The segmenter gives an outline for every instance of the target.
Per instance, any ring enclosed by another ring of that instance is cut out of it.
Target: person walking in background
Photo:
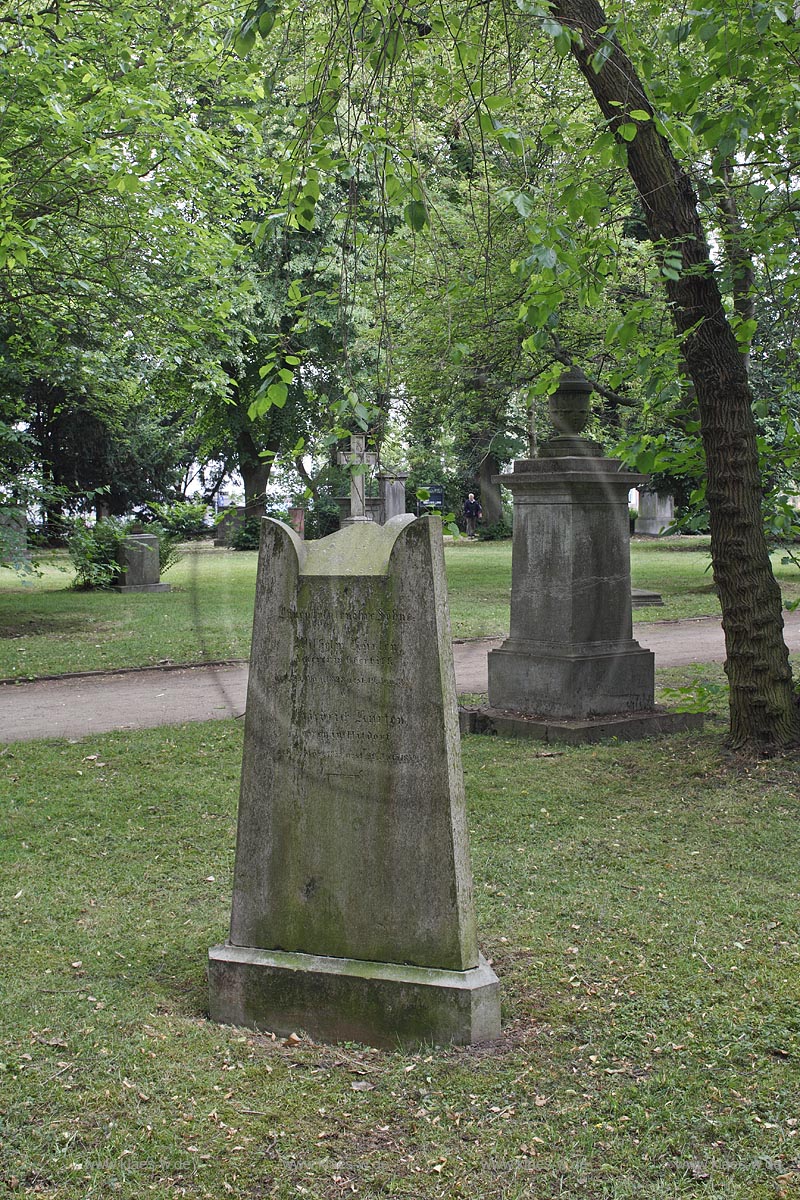
[[[480,519],[482,515],[482,510],[479,501],[475,498],[474,493],[469,493],[468,497],[464,504],[464,514],[466,526],[466,533],[468,538],[475,538],[476,524]]]

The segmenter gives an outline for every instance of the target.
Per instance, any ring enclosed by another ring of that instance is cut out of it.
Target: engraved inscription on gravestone
[[[284,1031],[300,1025],[319,1037],[359,1039],[379,1044],[425,1040],[470,1042],[499,1033],[498,981],[477,950],[440,521],[406,516],[384,525],[353,524],[324,540],[303,545],[285,525],[264,521],[248,699],[230,941],[210,954],[211,1010],[217,1019]]]

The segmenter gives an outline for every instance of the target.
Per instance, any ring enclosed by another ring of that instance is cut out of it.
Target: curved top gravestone
[[[212,1011],[221,1018],[280,1028],[279,1004],[258,989],[284,997],[292,1019],[325,1036],[356,1036],[380,1043],[390,1038],[471,1041],[499,1031],[496,978],[479,955],[475,929],[454,676],[440,520],[408,516],[381,525],[352,525],[322,540],[305,544],[280,521],[263,520],[247,708],[230,940],[217,956],[246,974],[260,953],[262,970],[216,987],[236,991],[233,1013],[212,993]],[[344,1002],[330,977],[381,980],[378,998],[368,990]],[[275,974],[285,968],[292,973],[290,1002]],[[301,976],[315,977],[324,961],[325,986],[298,983]],[[449,1007],[474,1009],[477,995],[482,1015],[448,1015]],[[339,1020],[336,1002],[346,1009]]]
[[[264,521],[247,711],[231,933],[232,944],[463,970],[477,964],[451,643],[443,590],[432,586],[434,573],[443,577],[443,556],[429,521],[403,517],[385,526],[350,527],[305,546],[285,524]]]

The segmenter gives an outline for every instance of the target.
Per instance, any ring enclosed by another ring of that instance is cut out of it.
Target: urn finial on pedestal
[[[589,421],[590,402],[593,386],[579,367],[573,366],[561,374],[558,388],[549,398],[549,414],[556,435],[540,447],[539,456],[547,458],[578,457],[602,457],[602,447],[595,441],[580,436]]]

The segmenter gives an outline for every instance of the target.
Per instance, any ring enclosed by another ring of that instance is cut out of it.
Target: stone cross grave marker
[[[321,540],[303,543],[287,525],[263,519],[249,683],[229,942],[209,950],[210,1013],[215,1020],[287,1033],[302,1029],[323,1041],[354,1040],[381,1045],[483,1041],[499,1035],[498,980],[477,949],[454,676],[440,519],[407,515],[385,524],[355,524]]]
[[[351,471],[350,484],[350,519],[344,523],[369,521],[366,515],[365,486],[365,469],[376,465],[378,458],[376,454],[366,451],[366,439],[364,435],[350,435],[350,452],[339,452],[338,457],[339,465],[345,465],[355,469]]]

